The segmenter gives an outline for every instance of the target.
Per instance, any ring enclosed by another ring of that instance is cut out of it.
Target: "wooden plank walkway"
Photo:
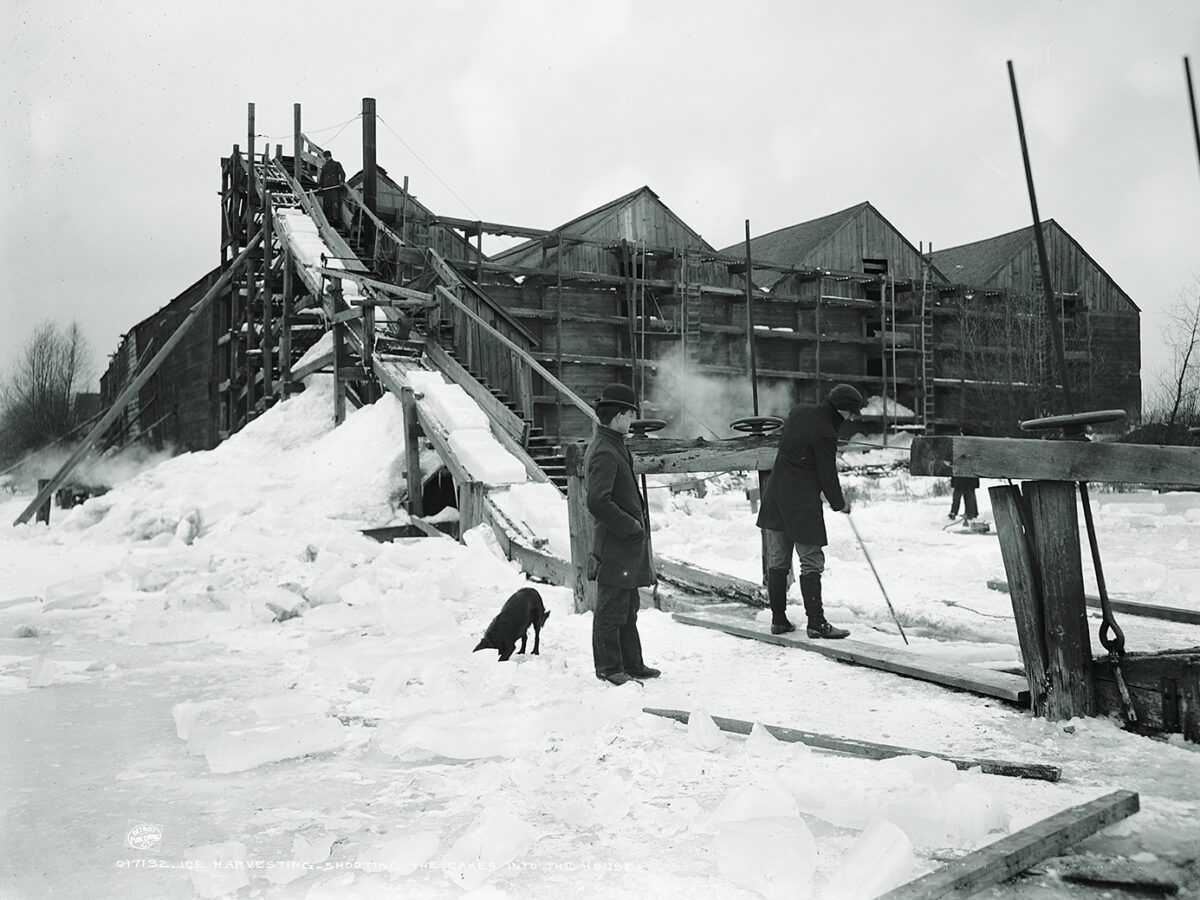
[[[1110,596],[1110,606],[1114,612],[1192,624],[1200,624],[1200,611],[1184,608],[1142,603],[1115,599]],[[989,579],[987,583],[988,589],[1009,593],[1008,581],[1000,579]],[[1085,594],[1086,607],[1101,608],[1101,600],[1097,595]]]
[[[837,660],[879,669],[946,686],[1027,706],[1029,702],[1028,684],[1024,676],[996,671],[973,665],[926,657],[909,650],[887,648],[854,640],[815,640],[807,638],[801,628],[791,634],[771,635],[768,626],[735,614],[704,610],[673,613],[673,619],[682,623],[718,630],[732,635],[818,653]]]

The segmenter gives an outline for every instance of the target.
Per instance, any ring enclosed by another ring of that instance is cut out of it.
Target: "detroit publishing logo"
[[[157,849],[161,843],[163,835],[162,826],[158,824],[129,820],[124,844],[128,848],[143,851],[148,851]]]

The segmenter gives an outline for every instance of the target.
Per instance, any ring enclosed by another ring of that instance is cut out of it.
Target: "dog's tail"
[[[476,652],[482,649],[489,649],[486,645],[486,639],[481,639],[478,645],[474,648],[472,652]]]

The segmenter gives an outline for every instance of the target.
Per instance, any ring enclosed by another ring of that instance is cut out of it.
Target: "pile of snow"
[[[866,398],[866,402],[859,414],[865,417],[886,417],[893,421],[915,419],[916,415],[913,410],[901,404],[897,400],[880,395],[872,395]]]

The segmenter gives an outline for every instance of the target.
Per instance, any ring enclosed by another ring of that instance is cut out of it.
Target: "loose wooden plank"
[[[1122,790],[1113,792],[1088,803],[1072,807],[971,853],[935,871],[882,895],[878,900],[936,900],[943,897],[966,897],[988,886],[997,884],[1070,847],[1108,825],[1134,814],[1139,810],[1139,795],[1135,792]]]
[[[943,476],[960,475],[1028,480],[1063,481],[1096,481],[1200,488],[1200,447],[1177,447],[1101,442],[948,436],[915,437],[910,450],[910,472],[915,475]]]
[[[1056,782],[1061,778],[1061,769],[1057,766],[1013,762],[982,758],[952,755],[894,745],[840,738],[834,736],[784,727],[764,724],[765,728],[779,741],[801,743],[821,749],[845,753],[872,759],[883,759],[906,756],[934,757],[952,762],[957,768],[964,770],[979,767],[984,773]],[[712,721],[723,731],[745,735],[750,734],[754,723],[748,721],[714,716]],[[690,714],[686,711],[669,709],[643,708],[643,712],[687,723]]]
[[[767,606],[763,587],[752,582],[671,558],[655,554],[655,570],[660,580],[679,586],[694,592],[701,591],[707,594],[714,594],[741,602],[754,607],[763,608]]]
[[[858,664],[1024,705],[1029,703],[1028,683],[1023,676],[991,670],[972,665],[928,658],[908,650],[887,648],[847,639],[832,641],[810,639],[793,634],[773,635],[765,627],[741,617],[713,612],[673,612],[673,618],[681,623],[714,629],[733,635],[818,653],[840,661]]]
[[[1109,603],[1113,612],[1191,624],[1200,624],[1200,610],[1196,610],[1153,604],[1148,604],[1110,598]],[[988,579],[987,588],[1007,593],[1009,589],[1008,582],[1000,579]],[[1085,602],[1088,607],[1100,609],[1102,604],[1098,596],[1085,593]]]

